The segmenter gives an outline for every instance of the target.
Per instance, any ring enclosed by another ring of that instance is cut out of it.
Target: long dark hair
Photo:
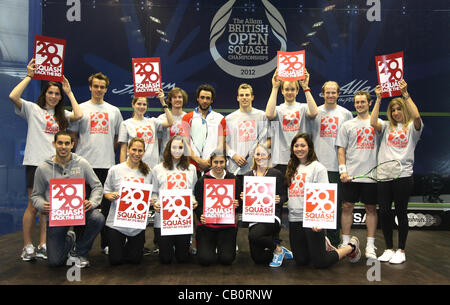
[[[143,162],[141,158],[139,165],[138,166],[138,170],[145,176],[147,176],[150,171],[150,169],[148,165],[144,162]],[[136,142],[137,142],[141,143],[144,149],[144,153],[145,151],[145,142],[142,138],[136,137],[135,137],[131,139],[128,145],[128,148],[132,148],[130,147]]]
[[[287,185],[290,185],[292,179],[295,175],[297,169],[300,164],[300,161],[294,153],[293,149],[295,144],[299,138],[303,138],[306,142],[308,146],[308,152],[306,165],[308,165],[314,161],[318,160],[318,159],[314,150],[314,144],[310,135],[306,133],[298,133],[293,139],[291,143],[290,150],[290,159],[287,166],[285,177]]]
[[[62,84],[58,82],[50,81],[46,83],[45,83],[39,96],[36,103],[39,106],[43,109],[45,109],[46,103],[45,97],[48,90],[51,86],[57,86],[60,92],[61,98],[57,105],[55,106],[54,111],[54,115],[55,119],[58,124],[60,130],[64,130],[68,127],[69,123],[65,116],[64,109],[64,103],[65,97],[64,92],[62,88]]]
[[[171,152],[171,146],[174,140],[182,141],[184,149],[184,152],[180,159],[180,161],[177,166],[177,168],[183,170],[187,170],[189,167],[190,161],[190,157],[188,156],[186,143],[183,137],[178,135],[173,137],[172,137],[168,142],[163,152],[163,167],[167,169],[172,170],[174,169],[173,158]]]

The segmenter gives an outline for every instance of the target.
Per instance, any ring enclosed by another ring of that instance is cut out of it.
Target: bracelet
[[[346,165],[345,164],[343,165],[339,165],[339,174],[346,173],[347,171]]]
[[[408,95],[402,97],[406,100],[410,98],[410,97],[409,93]]]
[[[168,108],[170,107],[166,104],[161,107],[165,109]]]
[[[302,90],[305,92],[310,92],[312,90],[309,88]]]
[[[34,78],[32,76],[27,74],[26,77]]]

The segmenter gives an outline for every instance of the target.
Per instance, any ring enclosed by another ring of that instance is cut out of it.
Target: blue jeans
[[[49,266],[58,266],[65,265],[67,260],[69,251],[71,250],[72,242],[71,238],[66,234],[70,228],[69,226],[57,227],[50,227],[47,222],[47,236],[46,240],[47,252],[47,260]],[[79,256],[86,257],[91,248],[96,237],[103,227],[105,222],[105,217],[97,209],[86,212],[86,223],[84,226],[84,233],[80,236],[76,235],[76,244],[74,256]]]

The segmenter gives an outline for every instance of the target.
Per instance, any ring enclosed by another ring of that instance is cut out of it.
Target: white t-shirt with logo
[[[399,160],[402,165],[402,171],[399,177],[407,177],[412,176],[413,172],[414,155],[414,151],[423,130],[424,125],[422,121],[420,130],[416,130],[412,121],[405,130],[402,124],[399,124],[391,130],[389,126],[389,121],[383,121],[381,125],[383,134],[378,155],[378,163],[385,162],[391,160]]]
[[[327,170],[336,172],[338,171],[337,148],[335,144],[339,130],[344,122],[352,119],[353,117],[352,113],[344,107],[337,105],[336,108],[329,110],[325,108],[325,104],[318,107],[318,115],[313,119],[308,120],[309,129],[311,132],[315,150],[318,160],[325,166]]]
[[[339,130],[336,142],[336,146],[345,148],[346,154],[346,164],[347,172],[349,176],[356,176],[365,174],[370,170],[377,165],[377,158],[380,136],[370,124],[370,119],[362,120],[356,117],[354,119],[344,122]],[[355,182],[374,183],[377,181],[367,178],[361,178],[354,181]]]
[[[187,113],[183,111],[181,115],[173,115],[172,113],[173,119],[173,125],[167,128],[163,128],[161,132],[158,132],[158,136],[161,140],[160,151],[160,159],[162,159],[163,152],[167,144],[171,138],[177,135],[182,135],[186,134],[183,130],[182,118]],[[166,113],[162,113],[158,118],[161,122],[163,122],[167,121]]]
[[[197,174],[195,165],[189,164],[188,170],[183,170],[176,168],[175,164],[173,170],[169,170],[165,168],[161,162],[153,170],[153,175],[152,179],[153,189],[152,197],[159,201],[159,190],[178,189],[188,189],[192,190],[192,203],[195,199],[193,193],[194,187],[197,181]],[[154,219],[154,228],[160,228],[161,217],[160,213],[156,212]]]
[[[306,122],[308,107],[306,103],[300,103],[296,102],[291,105],[284,103],[276,106],[276,116],[271,122],[271,129],[270,133],[271,137],[272,155],[272,163],[276,165],[280,164],[287,165],[290,158],[290,147],[292,140],[297,133],[307,132],[307,127]]]
[[[69,129],[80,134],[76,149],[76,153],[84,157],[90,164],[94,168],[109,168],[115,164],[114,136],[119,134],[120,125],[123,120],[120,109],[106,102],[99,105],[93,103],[89,100],[79,105],[83,113],[82,119],[72,124]]]
[[[243,112],[239,109],[230,114],[225,117],[228,131],[226,138],[226,142],[231,149],[231,151],[227,151],[227,156],[232,157],[235,153],[247,159],[247,164],[243,167],[241,167],[237,173],[238,175],[242,175],[250,171],[250,169],[252,158],[249,158],[249,152],[253,153],[254,148],[258,142],[265,144],[267,137],[267,132],[268,122],[264,111],[253,108],[250,112]],[[231,159],[228,164],[228,171],[234,173],[238,170],[239,166]]]
[[[135,137],[138,137],[143,139],[145,143],[145,153],[143,157],[143,161],[151,168],[154,168],[159,162],[159,147],[158,142],[157,133],[163,131],[162,121],[156,118],[145,118],[141,121],[131,118],[126,120],[121,123],[120,128],[118,140],[119,143],[126,143],[128,144],[131,139]]]
[[[303,214],[305,198],[304,193],[305,183],[329,183],[328,177],[327,170],[319,161],[314,161],[308,165],[304,165],[300,164],[297,169],[296,173],[291,182],[288,188],[288,208],[289,212],[288,217],[289,222],[299,222],[303,221]]]
[[[26,144],[24,154],[23,165],[37,166],[55,154],[55,149],[52,144],[54,140],[54,136],[59,130],[59,126],[54,117],[54,109],[48,109],[50,110],[43,109],[35,103],[21,99],[22,105],[21,109],[14,105],[15,113],[27,121],[28,126],[27,131]],[[68,121],[70,120],[71,112],[64,110],[65,116]]]
[[[138,169],[132,169],[127,166],[125,162],[112,166],[108,171],[107,177],[105,181],[104,190],[103,194],[115,192],[119,192],[122,181],[129,181],[133,182],[151,184],[152,180],[152,171],[150,171],[148,175],[144,176]],[[107,217],[105,225],[122,233],[128,236],[135,236],[140,233],[142,229],[119,227],[114,227],[114,218],[116,211],[118,200],[114,200],[116,201],[111,202],[109,213]]]

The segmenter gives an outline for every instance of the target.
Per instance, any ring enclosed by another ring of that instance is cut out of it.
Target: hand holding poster
[[[242,214],[242,221],[247,222],[270,223],[274,223],[275,219],[275,201],[276,179],[275,177],[262,177],[244,176],[244,194]]]
[[[153,185],[128,181],[123,181],[120,187],[119,194],[119,198],[116,202],[117,204],[114,219],[114,226],[138,229],[142,229],[145,230],[147,224],[148,212],[150,208],[150,202],[152,190],[152,186]]]
[[[316,227],[323,229],[336,229],[337,213],[337,184],[331,183],[329,184],[325,183],[305,183],[305,197],[303,213],[303,227],[313,228]]]
[[[85,179],[50,179],[50,190],[49,194],[50,200],[49,227],[61,226],[70,226],[85,225],[85,219],[84,203],[85,193]]]
[[[161,87],[161,76],[160,57],[156,58],[132,58],[133,77],[134,83],[134,97],[150,97],[157,96],[158,92]]]
[[[301,80],[305,78],[305,50],[300,51],[290,52],[277,51],[277,59],[278,79],[285,81],[292,81]]]
[[[235,179],[204,179],[204,197],[203,214],[207,224],[235,224],[235,208],[233,203],[235,196]]]
[[[62,82],[63,78],[63,70],[64,60],[66,41],[62,39],[59,39],[45,36],[35,35],[34,55],[35,61],[35,70],[33,78],[42,80]]]
[[[404,65],[403,52],[399,52],[380,56],[376,56],[376,62],[378,81],[381,87],[382,91],[382,98],[397,96],[401,96],[400,82],[403,78]]]
[[[173,190],[161,190],[159,196],[161,211],[161,235],[164,236],[168,235],[193,234],[193,217],[192,209],[193,211],[192,190],[188,189],[179,190],[175,189]]]

